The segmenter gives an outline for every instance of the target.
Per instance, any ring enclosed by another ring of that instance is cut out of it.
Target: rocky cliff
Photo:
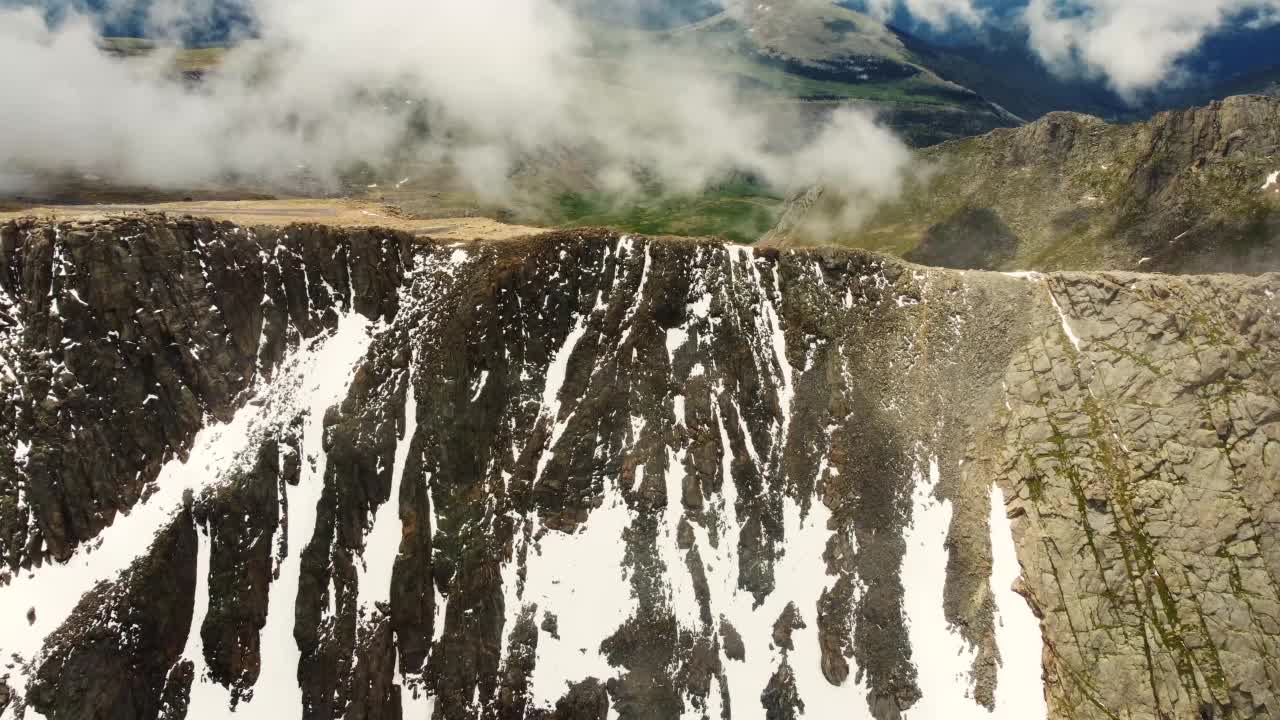
[[[916,262],[960,268],[1063,270],[1137,269],[1170,272],[1255,272],[1280,269],[1280,185],[1269,181],[1280,169],[1280,97],[1237,96],[1203,107],[1163,113],[1142,124],[1110,124],[1091,116],[1055,112],[1023,127],[999,130],[920,151],[920,161],[929,168],[903,192],[900,200],[882,208],[858,232],[834,235],[823,218],[835,211],[832,199],[807,208],[803,196],[794,204],[810,220],[807,226],[795,213],[772,234],[774,243],[833,242],[896,253]]]
[[[1280,546],[1280,325],[1280,277],[1170,277],[1116,274],[1007,275],[927,269],[860,252],[755,250],[716,243],[573,231],[499,244],[441,245],[382,230],[271,229],[149,216],[95,224],[11,223],[0,227],[0,619],[0,718],[218,718],[226,716],[332,718],[1268,718],[1280,713]]]

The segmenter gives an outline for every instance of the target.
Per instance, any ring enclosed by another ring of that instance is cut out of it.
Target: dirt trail
[[[145,211],[206,217],[248,225],[282,225],[311,222],[337,226],[380,226],[406,231],[420,236],[446,240],[502,240],[546,232],[543,228],[508,224],[482,217],[424,218],[405,217],[393,209],[380,203],[342,199],[291,199],[285,200],[200,201],[139,204],[54,205],[25,208],[21,210],[0,213],[0,221],[25,216],[51,217],[76,220],[97,220]]]

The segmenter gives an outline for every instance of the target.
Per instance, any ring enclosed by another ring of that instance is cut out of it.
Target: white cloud
[[[1280,0],[1051,0],[1030,0],[1024,16],[1029,30],[1032,47],[1052,69],[1064,73],[1081,73],[1102,77],[1121,95],[1132,99],[1144,92],[1177,79],[1181,69],[1178,64],[1200,46],[1207,36],[1234,23],[1273,23],[1280,19]]]
[[[0,12],[0,66],[27,71],[0,73],[0,167],[70,170],[154,185],[181,187],[236,176],[285,183],[301,165],[330,181],[343,166],[405,154],[409,117],[425,117],[433,139],[408,146],[409,153],[450,157],[479,192],[502,197],[509,172],[527,158],[554,155],[588,159],[601,184],[616,186],[629,169],[641,167],[673,189],[694,191],[730,169],[756,173],[786,191],[824,180],[852,197],[880,197],[897,189],[911,157],[903,145],[866,114],[843,110],[807,141],[779,148],[778,137],[800,137],[803,124],[787,115],[788,105],[745,95],[734,83],[669,48],[641,44],[602,60],[591,55],[586,28],[557,0],[308,0],[256,0],[252,7],[259,23],[259,37],[230,51],[219,70],[195,86],[170,77],[164,57],[123,61],[99,53],[91,24],[78,16],[53,29],[34,10]],[[185,7],[206,7],[200,0],[171,0],[163,22],[182,28]]]
[[[882,19],[891,16],[896,8],[900,6],[907,10],[915,19],[939,30],[945,30],[957,24],[978,25],[984,21],[984,13],[974,5],[974,0],[866,0],[868,11],[874,16]]]

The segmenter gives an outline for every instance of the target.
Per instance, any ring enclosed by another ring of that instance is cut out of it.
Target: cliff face
[[[209,420],[229,421],[260,368],[267,377],[290,345],[334,327],[340,313],[353,310],[373,316],[394,313],[405,240],[341,235],[311,227],[265,238],[208,225],[132,222],[104,227],[7,224],[0,227],[0,328],[4,338],[5,444],[18,449],[25,481],[23,501],[5,503],[0,514],[0,555],[7,565],[21,565],[46,555],[65,561],[78,543],[96,537],[121,510],[132,508],[168,459],[186,456],[195,433]],[[3,486],[8,499],[15,497],[17,468],[5,467]]]
[[[270,230],[150,217],[91,225],[7,225],[0,229],[1,548],[8,573],[0,594],[4,631],[0,717],[204,718],[237,715],[321,718],[1009,717],[1264,718],[1280,712],[1277,494],[1280,457],[1279,278],[1176,278],[1117,274],[1017,276],[926,269],[852,251],[782,252],[582,231],[501,244],[444,246],[385,232],[298,227]]]
[[[908,187],[899,201],[881,209],[862,229],[845,237],[832,237],[820,221],[827,208],[820,204],[806,211],[810,227],[793,217],[773,235],[774,242],[803,244],[807,239],[891,251],[917,262],[957,268],[1079,270],[1126,268],[1172,272],[1258,272],[1280,268],[1280,185],[1268,184],[1270,175],[1280,170],[1280,97],[1237,96],[1199,108],[1162,113],[1143,123],[1112,125],[1091,116],[1055,112],[1025,126],[952,142],[922,151],[919,158],[933,168]]]

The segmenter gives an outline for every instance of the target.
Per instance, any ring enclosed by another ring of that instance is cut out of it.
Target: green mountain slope
[[[830,233],[822,219],[837,210],[830,201],[810,201],[802,217],[792,217],[771,239],[782,244],[837,243],[895,253],[926,264],[997,269],[1075,269],[1224,270],[1255,271],[1280,268],[1280,179],[1272,174],[1280,171],[1280,97],[1239,96],[1196,109],[1163,113],[1145,123],[1114,125],[1082,114],[1054,113],[1023,127],[944,144],[919,153],[928,170],[911,185],[898,202],[882,208],[859,231]]]
[[[715,68],[737,79],[744,86],[770,91],[791,99],[818,105],[817,113],[834,105],[864,105],[878,112],[913,145],[923,146],[992,129],[1020,125],[1022,120],[965,86],[945,80],[921,62],[896,31],[869,16],[822,0],[777,0],[767,3],[748,4],[661,34],[661,40],[679,46],[698,48]]]

